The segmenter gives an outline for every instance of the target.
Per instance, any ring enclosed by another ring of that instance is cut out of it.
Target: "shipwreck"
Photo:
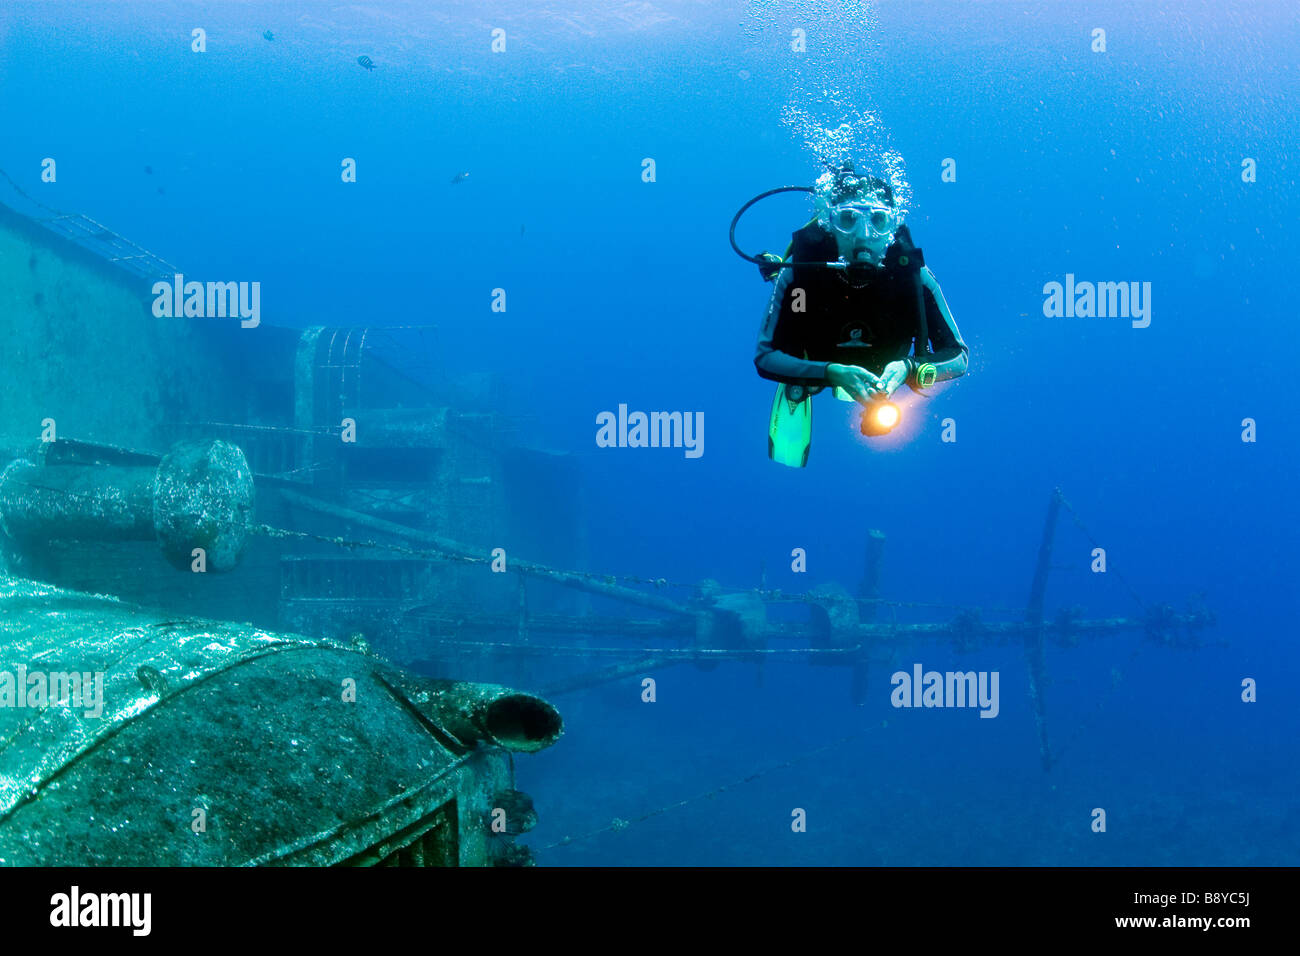
[[[160,316],[152,291],[185,273],[94,221],[45,207],[11,185],[0,201],[0,265],[5,378],[0,379],[0,674],[40,675],[41,701],[0,707],[0,862],[12,864],[190,864],[443,865],[530,863],[521,837],[537,819],[531,799],[514,788],[512,754],[534,752],[559,740],[563,721],[550,699],[670,666],[799,660],[842,670],[854,701],[864,701],[870,675],[908,651],[941,641],[960,651],[993,644],[1021,646],[1043,769],[1057,760],[1049,730],[1045,648],[1129,630],[1167,647],[1197,647],[1215,620],[1206,609],[1142,601],[1130,616],[1089,619],[1076,607],[1050,613],[1045,600],[1056,529],[1063,510],[1084,526],[1059,489],[1051,493],[1023,607],[1004,614],[926,604],[942,620],[900,622],[901,603],[879,594],[886,536],[864,528],[864,574],[853,589],[831,584],[797,595],[768,587],[763,577],[745,587],[586,570],[579,470],[573,456],[530,444],[524,423],[494,407],[485,377],[452,378],[436,368],[437,329],[427,326],[356,327],[276,315]],[[85,705],[87,680],[102,692],[100,714]]]

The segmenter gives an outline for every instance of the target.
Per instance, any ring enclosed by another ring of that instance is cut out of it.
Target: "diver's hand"
[[[777,267],[784,261],[782,257],[772,253],[766,252],[760,252],[756,258],[764,260],[758,264],[758,268],[762,277],[766,281],[771,281],[781,270]]]
[[[880,387],[883,392],[883,397],[890,397],[906,382],[909,371],[909,365],[906,361],[898,360],[889,363],[885,366],[879,379]]]
[[[827,367],[826,376],[830,385],[844,389],[855,400],[864,405],[869,403],[881,389],[881,380],[867,369],[857,366],[830,363]]]

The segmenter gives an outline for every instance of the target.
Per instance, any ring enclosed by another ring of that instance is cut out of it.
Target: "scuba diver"
[[[849,162],[839,170],[822,175],[814,187],[784,186],[761,194],[742,207],[731,223],[731,243],[737,254],[758,265],[764,280],[776,280],[758,340],[754,363],[760,376],[780,383],[773,403],[769,434],[769,458],[797,468],[806,465],[811,439],[811,396],[830,385],[839,399],[864,404],[862,430],[865,435],[884,435],[897,424],[900,412],[890,399],[903,383],[922,396],[931,385],[964,375],[969,354],[939,287],[898,215],[891,186],[879,177],[857,175]],[[812,193],[817,215],[794,234],[784,257],[765,252],[749,257],[735,243],[736,222],[751,205],[770,195],[791,190]]]

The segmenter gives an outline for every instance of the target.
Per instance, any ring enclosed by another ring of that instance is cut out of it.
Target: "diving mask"
[[[896,215],[891,208],[881,205],[856,203],[833,206],[830,211],[830,225],[838,232],[848,237],[852,236],[864,239],[892,237],[897,225]]]

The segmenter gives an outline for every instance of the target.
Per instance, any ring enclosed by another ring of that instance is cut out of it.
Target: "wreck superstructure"
[[[483,382],[448,379],[436,369],[436,332],[431,327],[279,327],[267,320],[247,329],[236,319],[159,318],[151,311],[153,281],[172,280],[170,265],[146,254],[104,259],[95,242],[120,253],[125,242],[96,224],[74,229],[60,216],[60,231],[86,238],[78,245],[6,207],[0,207],[0,260],[3,264],[7,376],[0,384],[0,451],[6,463],[44,453],[32,448],[53,438],[78,442],[90,463],[122,465],[134,454],[161,456],[179,442],[222,439],[241,449],[258,486],[256,524],[302,532],[298,537],[258,535],[248,542],[239,565],[216,577],[165,576],[157,549],[142,541],[64,538],[14,556],[22,573],[67,586],[112,593],[151,605],[245,620],[267,627],[302,624],[305,612],[284,616],[285,604],[322,609],[334,599],[333,581],[361,592],[382,593],[388,578],[373,560],[394,555],[359,554],[307,536],[337,537],[343,529],[302,502],[334,504],[481,548],[505,547],[568,567],[583,561],[577,470],[572,458],[522,444],[520,424],[489,407]],[[414,604],[448,599],[468,609],[503,608],[517,598],[474,569],[425,563],[413,571],[425,587],[406,590]],[[422,379],[408,371],[417,365],[434,366]]]

